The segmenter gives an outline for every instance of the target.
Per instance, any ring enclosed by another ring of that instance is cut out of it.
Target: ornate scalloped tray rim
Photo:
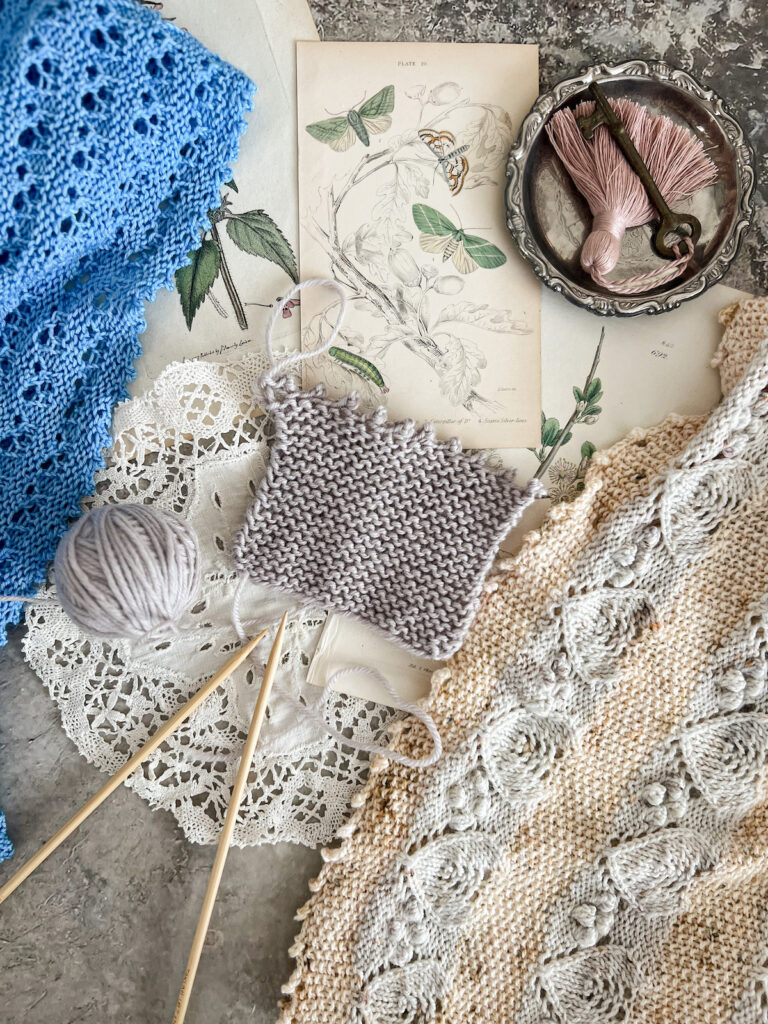
[[[575,304],[603,316],[631,316],[643,313],[656,314],[678,308],[682,302],[693,298],[720,280],[735,257],[754,213],[753,197],[755,185],[754,152],[740,125],[728,111],[722,99],[712,90],[704,88],[687,72],[660,61],[631,60],[617,65],[600,64],[590,66],[574,77],[561,81],[552,90],[541,94],[522,124],[518,139],[510,151],[507,167],[508,184],[506,190],[507,225],[524,257],[545,284]],[[644,76],[659,82],[666,82],[691,93],[710,109],[732,146],[740,190],[735,221],[727,238],[700,273],[662,295],[611,296],[588,290],[555,270],[528,228],[523,212],[524,159],[552,113],[595,80],[610,79],[619,76]]]

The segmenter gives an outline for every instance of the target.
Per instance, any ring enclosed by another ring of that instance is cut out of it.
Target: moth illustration
[[[328,351],[330,356],[350,369],[361,377],[375,384],[384,393],[388,392],[384,379],[375,365],[360,355],[339,347],[333,346]]]
[[[412,209],[414,222],[421,232],[419,239],[420,246],[424,251],[441,255],[444,262],[452,258],[455,267],[461,274],[469,274],[478,268],[491,269],[501,266],[506,262],[506,256],[499,248],[481,237],[467,234],[462,228],[458,228],[445,216],[430,206],[423,204],[415,204]]]
[[[391,114],[394,108],[394,86],[389,85],[364,102],[356,109],[350,109],[346,115],[334,117],[307,125],[306,130],[312,137],[328,145],[334,150],[340,152],[348,150],[357,138],[367,147],[370,143],[370,136],[384,133],[392,124]]]
[[[463,186],[469,170],[469,162],[464,155],[469,149],[468,145],[457,147],[455,136],[447,130],[437,132],[430,129],[421,129],[418,133],[420,139],[430,150],[437,160],[437,164],[453,196],[458,195]]]

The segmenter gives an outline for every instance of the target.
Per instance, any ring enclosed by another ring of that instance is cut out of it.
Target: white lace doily
[[[180,636],[160,642],[142,643],[96,639],[80,630],[55,603],[29,606],[23,653],[60,709],[64,729],[85,758],[111,774],[224,663],[238,642],[232,623],[232,605],[237,579],[230,566],[228,549],[269,461],[265,419],[252,404],[253,386],[267,365],[263,354],[251,354],[234,364],[190,362],[168,366],[150,391],[116,409],[108,468],[98,473],[90,506],[114,502],[144,502],[174,511],[193,524],[200,541],[204,575],[201,597],[179,624]],[[325,619],[325,612],[293,611],[281,665],[233,841],[240,846],[288,840],[310,846],[329,842],[348,814],[351,795],[367,776],[367,756],[339,746],[283,696],[289,691],[302,702],[315,701],[320,691],[306,682],[307,669]],[[170,809],[190,841],[214,842],[222,823],[260,682],[259,664],[244,667],[216,691],[127,783],[152,806]],[[367,744],[384,742],[393,710],[375,703],[332,692],[325,714],[335,728]],[[250,634],[275,621],[290,604],[250,585],[243,592],[239,616]],[[257,649],[262,666],[270,647],[269,637]],[[54,594],[50,581],[39,596]]]

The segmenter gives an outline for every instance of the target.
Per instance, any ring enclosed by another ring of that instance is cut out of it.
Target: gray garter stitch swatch
[[[256,583],[268,585],[355,618],[380,630],[391,640],[415,654],[441,660],[458,650],[476,611],[484,581],[500,543],[541,489],[536,480],[523,489],[515,486],[513,471],[494,472],[484,465],[484,455],[463,455],[459,441],[438,442],[430,425],[417,429],[411,421],[388,423],[383,407],[368,416],[358,412],[358,398],[354,393],[338,401],[327,398],[322,387],[303,392],[288,378],[263,386],[265,406],[274,420],[275,436],[268,469],[233,547],[236,568]]]

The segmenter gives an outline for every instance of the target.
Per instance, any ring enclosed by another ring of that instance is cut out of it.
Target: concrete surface
[[[138,797],[124,790],[115,794],[0,910],[0,1024],[169,1024],[213,857],[212,849],[187,845],[170,815],[151,811]],[[768,98],[768,76],[762,71],[768,37],[768,15],[764,0],[557,0],[406,0],[400,4],[374,0],[319,0],[312,6],[322,33],[328,39],[402,39],[539,42],[543,88],[596,59],[618,60],[629,56],[660,57],[693,70],[725,97],[748,131],[765,172]],[[306,881],[319,869],[319,854],[290,845],[231,852],[187,1020],[189,1024],[265,1024],[274,1020],[280,985],[291,971],[287,951],[297,927],[292,917],[307,895]],[[59,726],[57,714],[41,684],[21,660],[18,629],[0,655],[0,800],[18,844],[15,860],[0,867],[1,882],[102,784],[105,777],[81,759]],[[726,283],[756,292],[768,291],[768,212],[761,192],[755,225]]]

